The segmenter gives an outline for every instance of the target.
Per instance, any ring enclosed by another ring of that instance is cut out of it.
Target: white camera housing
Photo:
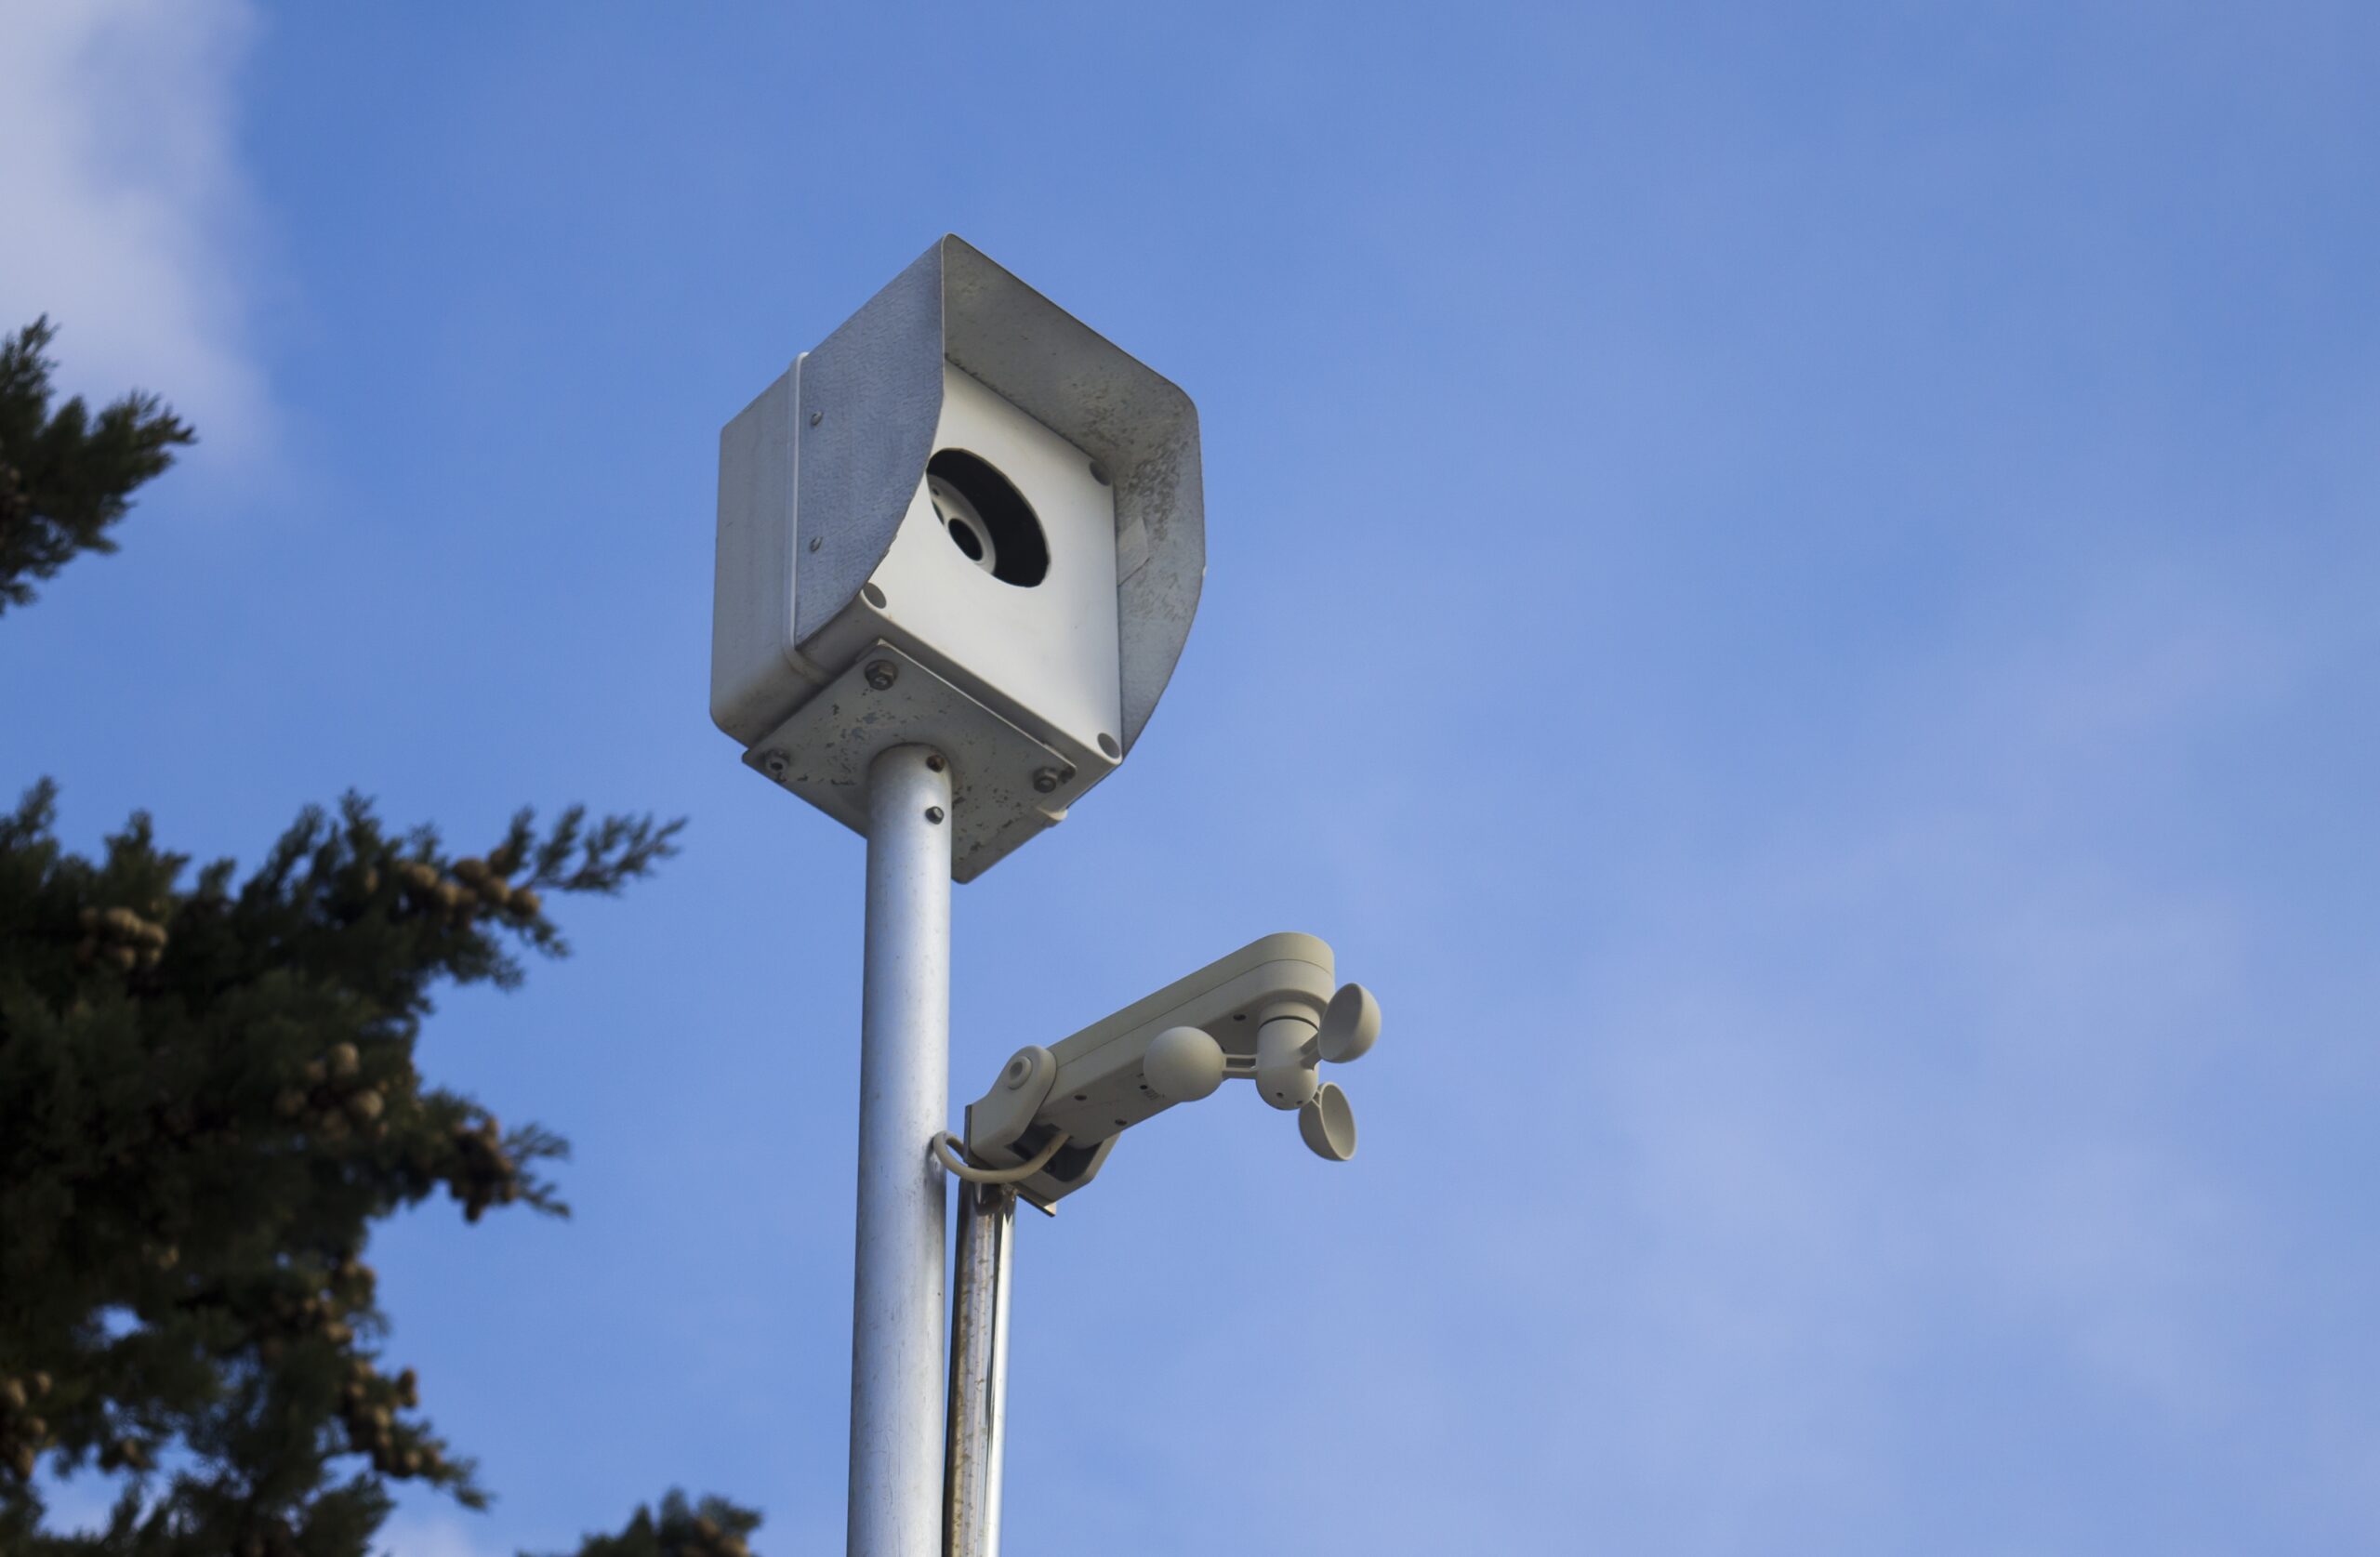
[[[747,748],[747,763],[864,833],[867,763],[887,746],[924,743],[945,753],[954,772],[953,876],[964,882],[1057,820],[1132,748],[1172,673],[1197,605],[1205,562],[1197,415],[1186,395],[954,236],[945,238],[754,401],[722,430],[711,693],[713,721]]]
[[[1024,1167],[1062,1133],[1067,1138],[1041,1168],[1015,1184],[1020,1195],[1044,1209],[1091,1181],[1124,1130],[1175,1104],[1209,1096],[1231,1076],[1249,1078],[1270,1105],[1298,1112],[1301,1136],[1316,1155],[1340,1162],[1353,1157],[1356,1140],[1352,1110],[1337,1086],[1318,1080],[1318,1062],[1350,1062],[1370,1050],[1382,1022],[1377,1001],[1359,984],[1336,985],[1332,949],[1314,936],[1284,932],[1263,938],[1049,1048],[1029,1045],[1012,1057],[988,1092],[967,1109],[965,1142],[972,1158],[994,1170]]]

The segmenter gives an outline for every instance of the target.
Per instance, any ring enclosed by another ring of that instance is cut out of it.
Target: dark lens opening
[[[945,482],[968,500],[988,532],[995,559],[993,577],[1022,588],[1036,586],[1045,578],[1050,561],[1046,540],[1034,510],[1014,485],[994,466],[968,450],[952,448],[937,452],[929,462],[928,473]],[[962,524],[950,524],[951,539],[972,559],[981,560],[982,547]]]

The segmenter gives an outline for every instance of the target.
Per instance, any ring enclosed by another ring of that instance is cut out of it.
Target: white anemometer
[[[937,1148],[946,1167],[973,1181],[1013,1184],[1023,1197],[1046,1210],[1095,1177],[1122,1132],[1178,1103],[1206,1099],[1234,1076],[1250,1079],[1264,1102],[1297,1114],[1300,1136],[1316,1155],[1341,1163],[1354,1156],[1357,1138],[1352,1107],[1342,1089],[1320,1078],[1319,1065],[1349,1063],[1369,1051],[1379,1036],[1382,1009],[1361,984],[1336,985],[1332,950],[1316,937],[1288,932],[1264,937],[1049,1048],[1026,1046],[1009,1059],[991,1089],[967,1111],[964,1162],[945,1140]]]

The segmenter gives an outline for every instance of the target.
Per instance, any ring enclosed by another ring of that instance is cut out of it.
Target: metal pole
[[[870,767],[848,1528],[848,1557],[936,1557],[942,1469],[937,1430],[942,1386],[945,1203],[942,1171],[929,1157],[929,1141],[945,1124],[947,1102],[952,786],[945,759],[924,746],[902,746],[881,753]]]
[[[1016,1194],[1006,1185],[961,1184],[950,1339],[950,1375],[946,1426],[944,1557],[998,1557],[1003,1449],[1009,1290]]]
[[[1005,1419],[1014,1222],[1018,1196],[1012,1189],[1000,1200],[997,1225],[998,1251],[994,1269],[993,1344],[985,1392],[988,1407],[987,1446],[985,1457],[986,1488],[983,1500],[983,1539],[979,1557],[998,1557],[1004,1480]]]

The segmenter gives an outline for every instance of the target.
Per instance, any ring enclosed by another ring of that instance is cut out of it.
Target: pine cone
[[[474,857],[467,857],[455,861],[452,867],[453,875],[476,889],[491,877],[490,866],[484,860]]]
[[[326,1055],[329,1075],[341,1079],[352,1078],[360,1072],[360,1055],[355,1045],[348,1042],[340,1042],[333,1046]]]

